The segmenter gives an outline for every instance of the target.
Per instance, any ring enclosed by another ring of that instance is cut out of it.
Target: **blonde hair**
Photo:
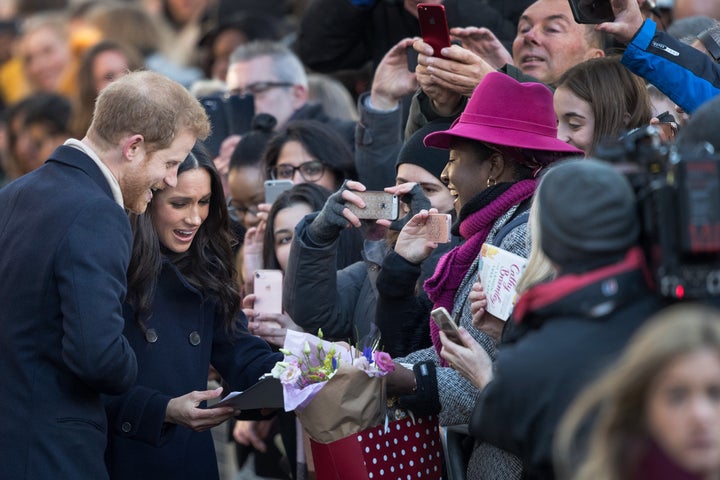
[[[556,273],[549,258],[545,255],[541,248],[541,243],[539,217],[540,204],[536,196],[529,212],[528,225],[530,244],[530,252],[525,270],[519,280],[516,289],[518,296],[535,285],[554,278]]]
[[[204,140],[210,132],[209,120],[202,105],[180,84],[158,73],[147,71],[138,71],[129,74],[109,84],[99,95],[96,102],[93,119],[88,131],[88,138],[106,148],[110,148],[119,142],[122,137],[135,134],[143,135],[149,153],[167,148],[171,145],[177,134],[183,130],[190,130],[198,140]]]
[[[637,333],[616,365],[583,392],[568,410],[558,429],[554,449],[557,478],[571,478],[575,480],[618,480],[628,478],[649,438],[645,423],[645,409],[650,388],[655,380],[672,361],[686,354],[706,348],[720,352],[720,311],[709,307],[693,304],[679,304],[668,308],[651,317]],[[591,416],[596,420],[587,445],[587,455],[578,461],[580,450],[576,445]]]

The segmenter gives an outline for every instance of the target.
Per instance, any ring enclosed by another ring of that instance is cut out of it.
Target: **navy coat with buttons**
[[[217,369],[232,390],[241,391],[254,384],[262,374],[269,372],[282,355],[273,352],[263,340],[248,333],[246,319],[242,316],[242,331],[235,333],[228,332],[214,302],[188,283],[177,269],[166,259],[156,288],[151,315],[144,320],[144,329],[136,322],[132,309],[126,306],[124,332],[138,357],[138,375],[136,384],[124,395],[105,398],[110,427],[109,443],[106,458],[111,479],[218,479],[217,463],[210,431],[196,432],[184,427],[164,423],[165,410],[170,399],[195,391],[207,390],[209,364]]]
[[[0,478],[17,480],[70,479],[102,480],[107,477],[103,458],[107,434],[107,422],[100,393],[120,394],[133,384],[137,368],[133,350],[122,335],[123,325],[122,309],[132,237],[126,212],[114,201],[109,184],[94,161],[78,148],[60,146],[42,167],[0,189],[0,373]]]

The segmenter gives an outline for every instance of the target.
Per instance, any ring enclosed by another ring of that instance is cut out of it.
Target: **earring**
[[[487,187],[495,186],[497,182],[495,178],[489,177],[487,180]]]

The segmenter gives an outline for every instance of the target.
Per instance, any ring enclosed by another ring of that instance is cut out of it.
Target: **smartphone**
[[[260,269],[256,271],[254,275],[253,289],[255,296],[255,300],[253,308],[256,312],[278,314],[282,313],[282,291],[283,275],[281,270]]]
[[[419,23],[422,37],[425,42],[432,46],[433,50],[433,56],[438,57],[442,57],[440,50],[451,45],[449,31],[444,6],[441,4],[427,4],[421,3],[417,5]]]
[[[269,204],[273,204],[279,195],[283,192],[293,187],[293,183],[292,180],[266,180],[264,183],[265,199],[265,203]]]
[[[448,312],[444,307],[439,307],[431,311],[431,316],[440,329],[443,331],[450,340],[461,345],[463,344],[458,331],[458,327]]]
[[[577,24],[596,24],[615,21],[615,17],[612,9],[610,0],[569,0],[572,13]]]
[[[230,135],[245,133],[251,129],[251,122],[254,115],[254,99],[251,95],[241,96],[234,94],[219,93],[198,98],[207,113],[211,126],[211,134],[203,142],[214,157],[218,156],[222,142]]]
[[[347,208],[352,212],[360,219],[383,219],[394,220],[398,218],[399,212],[399,203],[398,196],[393,194],[382,191],[366,191],[362,192],[356,191],[352,192],[362,198],[366,205],[363,209],[351,203],[346,204]]]
[[[430,241],[438,243],[445,243],[450,242],[451,236],[451,226],[452,218],[450,214],[429,214],[426,224],[427,231],[426,238]]]

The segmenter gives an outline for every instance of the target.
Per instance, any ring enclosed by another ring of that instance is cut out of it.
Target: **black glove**
[[[399,406],[404,409],[411,410],[414,414],[423,416],[428,415],[434,415],[439,413],[441,409],[438,390],[435,364],[430,361],[426,361],[415,364],[413,367],[417,386],[416,391],[412,394],[399,397]]]
[[[425,195],[420,185],[416,184],[411,190],[399,199],[410,206],[410,210],[407,215],[392,222],[389,228],[392,230],[400,231],[411,218],[422,210],[429,210],[431,206],[430,200]]]
[[[347,180],[337,192],[333,193],[327,200],[321,211],[310,224],[308,228],[308,235],[312,241],[318,245],[328,245],[338,238],[343,229],[350,225],[349,221],[341,214],[346,207],[345,201],[342,197],[342,192],[349,189],[346,186]]]

